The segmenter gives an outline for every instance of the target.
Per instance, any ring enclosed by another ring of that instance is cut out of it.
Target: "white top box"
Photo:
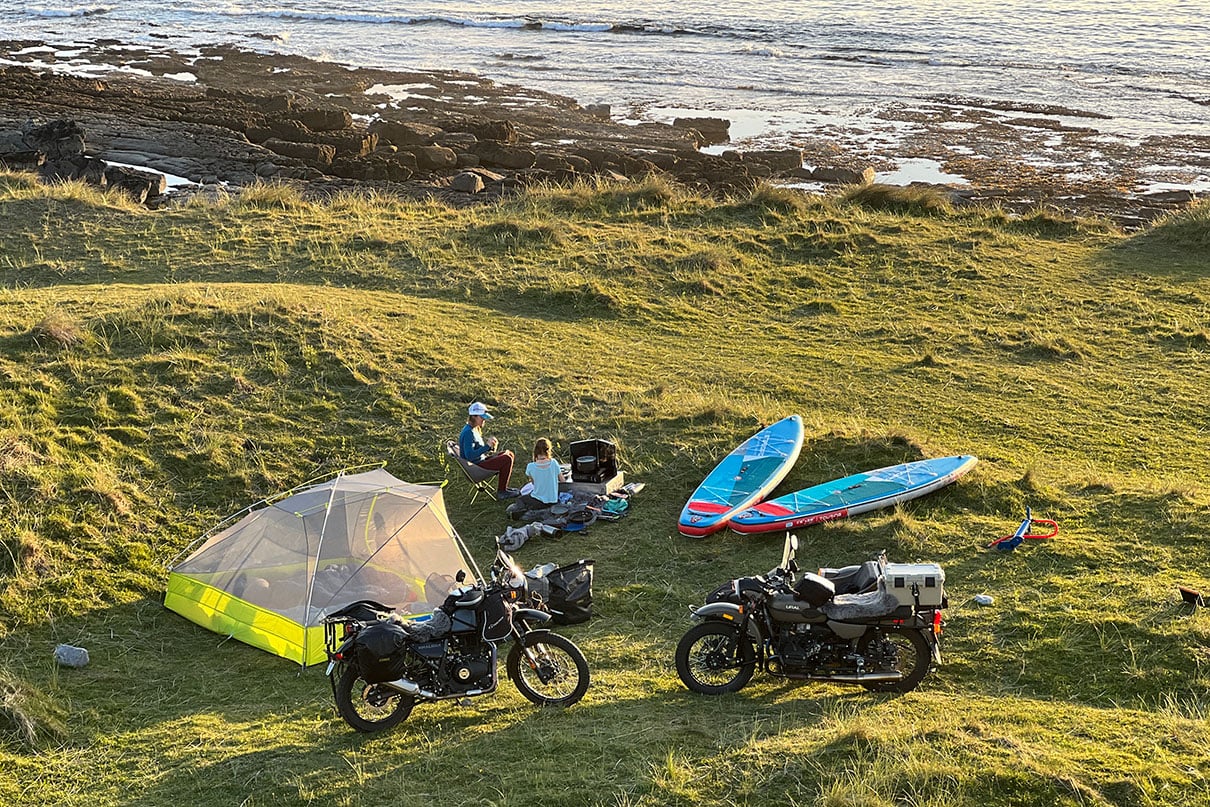
[[[883,571],[886,589],[896,596],[901,605],[916,605],[919,596],[919,606],[941,607],[944,592],[945,572],[939,565],[925,563],[909,564],[887,563]]]

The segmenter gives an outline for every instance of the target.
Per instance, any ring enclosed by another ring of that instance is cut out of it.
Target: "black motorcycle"
[[[570,639],[538,627],[552,619],[550,613],[524,605],[529,601],[525,576],[509,555],[499,550],[487,584],[458,585],[427,621],[403,620],[381,603],[365,600],[347,606],[324,618],[325,640],[330,663],[327,670],[339,714],[353,728],[366,733],[390,728],[407,719],[416,703],[468,698],[493,693],[497,689],[498,646],[512,640],[505,664],[508,676],[527,699],[540,706],[569,706],[581,700],[589,685],[589,668],[583,653]],[[459,571],[456,581],[464,584],[467,574]]]
[[[941,609],[946,607],[943,571],[933,564],[888,564],[884,554],[862,564],[797,576],[797,538],[787,534],[781,565],[764,575],[734,579],[712,592],[703,606],[692,609],[692,617],[701,622],[687,631],[677,646],[675,659],[678,676],[691,691],[706,694],[737,692],[748,683],[758,668],[776,677],[855,684],[876,691],[906,692],[916,688],[934,663],[940,664]]]

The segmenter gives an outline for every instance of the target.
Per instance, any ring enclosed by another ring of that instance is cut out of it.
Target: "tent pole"
[[[303,626],[303,641],[301,666],[305,668],[309,650],[308,643],[310,620],[310,614],[315,581],[315,574],[318,570],[318,561],[321,555],[327,526],[331,515],[331,508],[339,482],[345,473],[342,469],[333,479],[328,501],[314,557],[316,565],[315,571],[310,573],[307,583],[307,595],[301,622]]]
[[[486,583],[486,581],[477,565],[473,555],[469,550],[458,531],[451,524],[451,528],[458,546],[464,557],[472,568],[478,582],[482,583]]]

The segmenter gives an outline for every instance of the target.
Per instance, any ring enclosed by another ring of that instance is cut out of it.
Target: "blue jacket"
[[[477,463],[492,449],[484,442],[481,434],[476,432],[468,422],[463,427],[459,439],[460,454],[463,459]]]

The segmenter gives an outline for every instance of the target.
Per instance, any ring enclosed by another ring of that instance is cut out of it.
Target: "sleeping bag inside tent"
[[[466,562],[460,541],[447,516],[440,487],[405,483],[382,469],[345,475],[297,488],[232,516],[195,542],[200,547],[171,567],[164,605],[201,626],[305,665],[326,661],[322,617],[350,603],[367,598],[395,608],[401,614],[425,615],[442,602],[457,571],[474,567]]]

